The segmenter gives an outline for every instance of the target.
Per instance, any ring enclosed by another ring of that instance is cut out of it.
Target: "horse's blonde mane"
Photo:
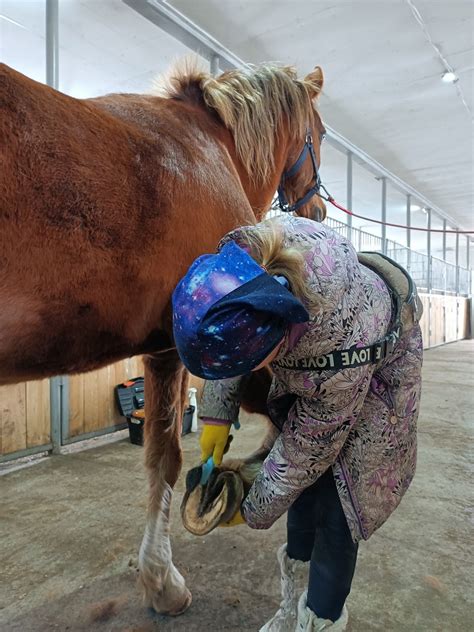
[[[215,110],[225,125],[232,133],[238,157],[245,167],[250,177],[257,183],[264,183],[274,168],[274,154],[276,134],[282,120],[288,124],[290,134],[303,139],[307,128],[312,119],[312,104],[309,94],[318,94],[320,86],[307,79],[299,80],[294,67],[263,64],[244,70],[227,71],[218,77],[214,77],[198,68],[187,60],[184,65],[176,66],[163,83],[158,88],[161,95],[171,98],[195,98],[198,94],[209,108]]]

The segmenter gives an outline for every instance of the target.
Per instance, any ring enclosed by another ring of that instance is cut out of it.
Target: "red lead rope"
[[[328,193],[326,189],[322,186],[327,196],[320,195],[320,197],[348,215],[360,219],[378,224],[399,228],[419,231],[428,232],[461,234],[474,234],[474,231],[445,230],[441,229],[432,229],[410,226],[387,222],[385,222],[356,214],[342,206]]]

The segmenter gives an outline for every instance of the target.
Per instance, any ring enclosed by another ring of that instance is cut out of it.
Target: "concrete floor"
[[[156,616],[142,607],[136,585],[137,552],[144,523],[146,491],[141,448],[122,441],[74,454],[49,458],[37,465],[1,476],[0,595],[0,630],[11,632],[40,632],[48,630],[145,632],[159,630],[175,630],[217,632],[256,631],[278,605],[278,578],[275,551],[284,538],[284,519],[267,532],[256,532],[245,527],[217,530],[203,539],[189,535],[180,524],[178,509],[183,487],[181,480],[174,506],[172,531],[175,561],[185,576],[195,598],[187,613],[175,619]],[[349,604],[351,632],[383,631],[454,632],[473,630],[473,500],[472,473],[473,369],[474,343],[465,341],[426,352],[423,397],[419,437],[419,464],[416,479],[396,514],[362,547]],[[256,419],[244,423],[233,446],[233,454],[247,454],[257,443],[261,427]],[[186,469],[197,462],[197,437],[188,435],[184,440]]]

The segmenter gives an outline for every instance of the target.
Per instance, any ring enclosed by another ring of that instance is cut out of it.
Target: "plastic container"
[[[193,417],[194,417],[195,407],[190,404],[184,411],[182,429],[182,436],[186,435],[192,431]]]
[[[144,431],[145,415],[144,410],[138,410],[133,412],[131,416],[127,418],[127,420],[129,431],[130,442],[135,445],[143,446],[144,440]]]
[[[145,403],[144,398],[144,377],[136,377],[120,384],[115,387],[116,398],[119,410],[122,416],[126,418],[129,431],[130,442],[135,445],[143,446],[144,438],[145,413],[144,408]],[[190,405],[185,409],[183,416],[182,431],[182,436],[192,432],[193,420],[196,416],[196,406]]]

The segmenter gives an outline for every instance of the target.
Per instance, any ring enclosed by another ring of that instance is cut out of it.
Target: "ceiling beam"
[[[229,70],[245,66],[244,62],[214,38],[173,7],[162,0],[123,0],[124,3],[189,48],[210,62],[217,56],[219,60],[219,68],[223,71]]]

